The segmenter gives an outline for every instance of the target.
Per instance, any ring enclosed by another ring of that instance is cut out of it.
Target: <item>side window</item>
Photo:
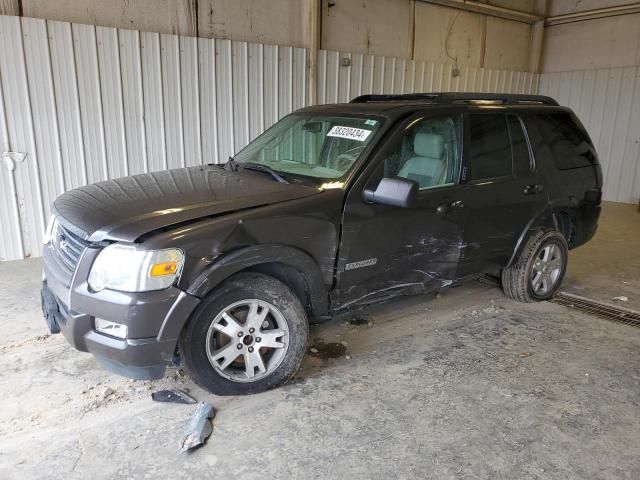
[[[471,172],[470,177],[472,181],[512,175],[512,157],[509,133],[505,114],[470,114],[470,168]]]
[[[533,118],[541,138],[540,140],[546,144],[550,150],[557,169],[563,170],[588,166],[596,163],[596,158],[593,152],[592,144],[587,134],[568,113],[554,113],[543,115],[537,115]]]
[[[413,123],[397,141],[396,145],[391,154],[384,160],[384,177],[391,177],[395,176],[416,181],[420,189],[424,189],[456,183],[459,176],[461,161],[461,116],[442,116],[422,119]]]
[[[521,123],[518,117],[514,115],[509,115],[507,116],[513,156],[513,163],[514,171],[517,177],[528,177],[534,169],[534,165],[533,160],[530,155],[529,148]]]

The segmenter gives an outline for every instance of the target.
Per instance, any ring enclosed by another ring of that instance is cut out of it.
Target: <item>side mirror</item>
[[[418,184],[414,181],[402,178],[391,178],[385,177],[380,182],[375,190],[364,189],[364,198],[366,202],[405,208],[410,208],[414,206],[417,200]]]

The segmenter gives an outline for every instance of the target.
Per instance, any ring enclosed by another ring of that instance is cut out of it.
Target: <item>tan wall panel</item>
[[[305,46],[304,17],[305,13],[303,0],[198,0],[199,17],[199,35],[205,37],[223,38],[271,44],[289,45],[298,47]]]
[[[409,57],[411,53],[412,13],[412,0],[330,0],[322,0],[322,39],[321,48],[329,50],[337,50],[378,55]]]
[[[484,67],[488,68],[518,70],[527,70],[529,66],[529,62],[531,47],[531,29],[530,25],[524,23],[493,17],[487,17],[487,26]]]
[[[93,0],[22,0],[23,16],[120,28],[136,29],[156,32],[196,36],[196,23],[195,0]]]
[[[419,60],[447,63],[453,63],[456,58],[459,65],[480,66],[482,57],[482,44],[483,16],[455,9],[424,3],[416,3],[415,22],[414,59]]]
[[[545,40],[543,54],[543,72],[555,72],[599,68],[605,68],[640,65],[640,14],[633,14],[559,25],[545,28]]]
[[[19,15],[19,0],[0,0],[0,15],[12,15],[16,16]]]

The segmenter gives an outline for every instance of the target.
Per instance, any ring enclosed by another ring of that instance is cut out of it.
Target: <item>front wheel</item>
[[[568,255],[568,248],[566,240],[560,232],[554,231],[538,231],[531,236],[516,262],[502,271],[502,283],[505,294],[512,299],[522,302],[544,301],[553,298],[563,279],[566,272]]]
[[[198,384],[212,393],[220,395],[238,395],[262,392],[285,383],[299,368],[306,350],[308,335],[308,324],[305,311],[298,297],[283,283],[266,275],[254,273],[237,274],[228,280],[201,304],[180,338],[180,352],[187,370]]]

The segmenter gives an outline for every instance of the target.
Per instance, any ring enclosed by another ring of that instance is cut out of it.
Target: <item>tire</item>
[[[549,300],[553,297],[561,284],[566,272],[568,255],[568,248],[566,239],[559,231],[536,231],[531,235],[516,262],[502,271],[502,284],[505,295],[514,300],[521,302],[532,302]],[[544,257],[548,254],[549,256],[545,262]]]
[[[262,392],[286,383],[299,368],[306,352],[308,337],[308,323],[305,311],[298,297],[284,284],[275,278],[260,273],[240,273],[227,280],[200,304],[182,333],[179,343],[179,348],[185,368],[199,386],[216,395],[242,395]]]

